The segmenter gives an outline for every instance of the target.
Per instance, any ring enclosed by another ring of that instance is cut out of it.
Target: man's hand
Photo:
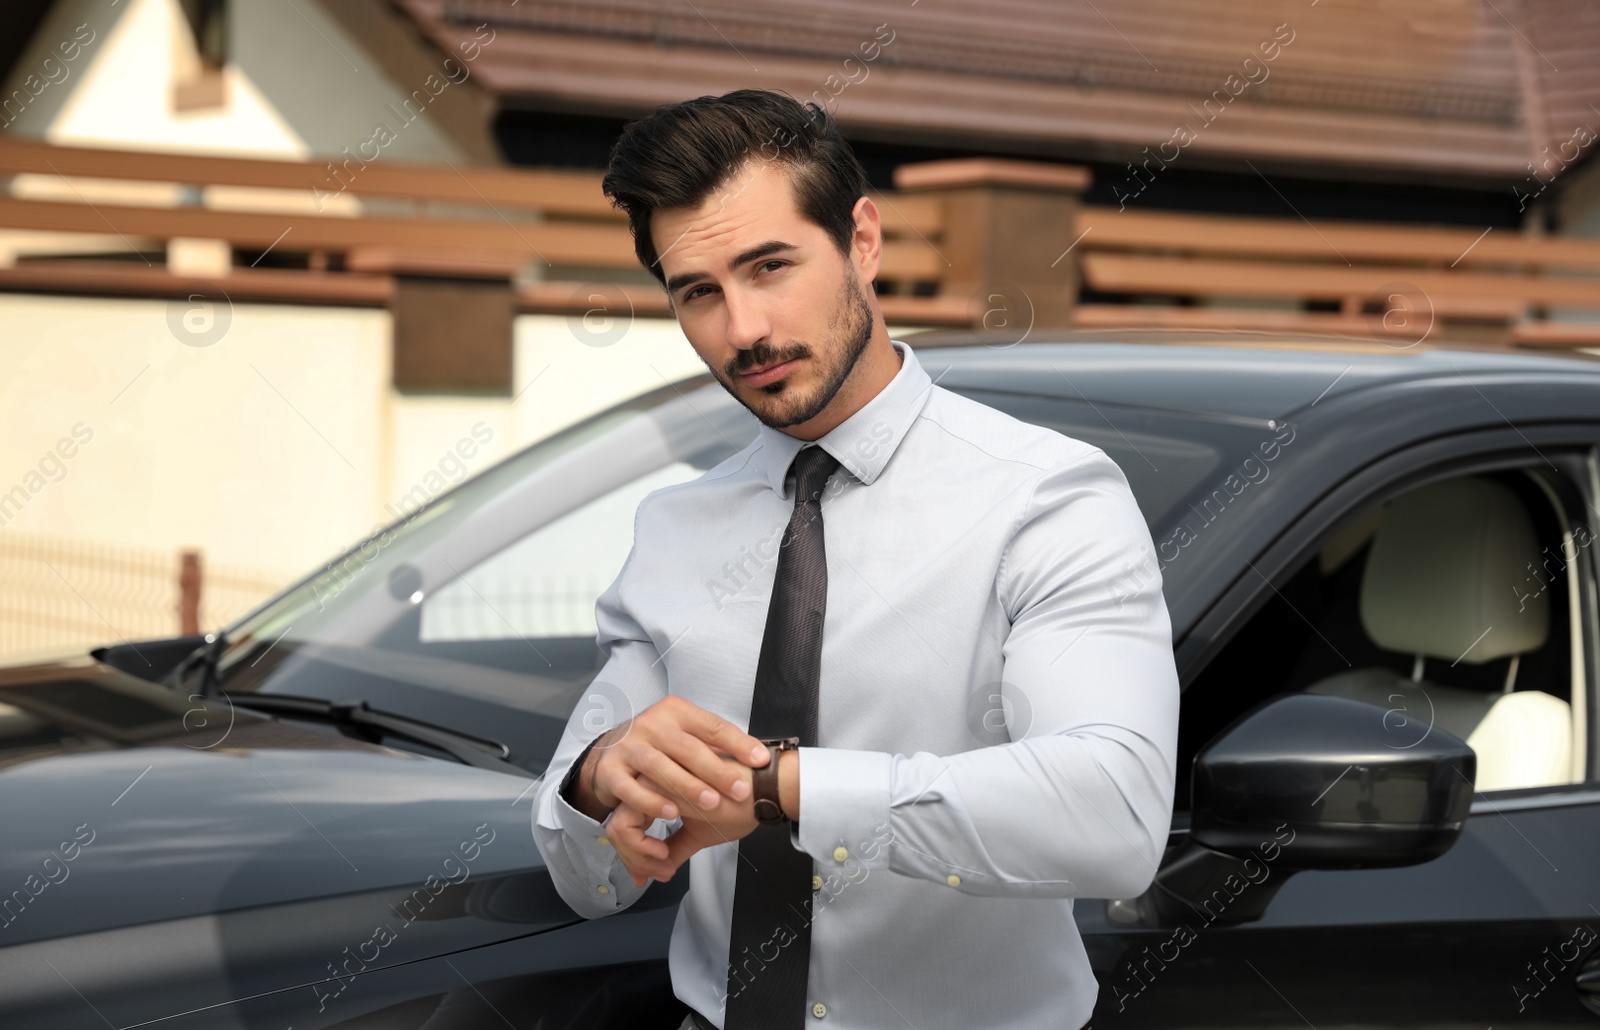
[[[643,887],[648,879],[667,881],[687,859],[702,848],[739,841],[760,825],[754,813],[754,801],[751,797],[741,802],[721,803],[710,811],[691,804],[685,811],[682,827],[662,841],[645,833],[654,820],[623,803],[614,811],[607,825],[607,835],[636,886]],[[785,811],[791,818],[798,818],[798,755],[794,750],[779,754],[779,791]],[[752,772],[728,757],[722,762],[750,782]]]
[[[758,825],[751,802],[720,805],[715,819],[697,818],[705,812],[701,810],[685,816],[681,828],[663,840],[648,836],[645,832],[654,820],[625,804],[614,810],[606,825],[606,833],[636,886],[643,887],[649,879],[667,882],[692,854],[703,848],[739,840]],[[744,816],[736,815],[733,810],[740,807],[746,810]]]
[[[608,731],[593,750],[576,780],[574,807],[600,821],[624,803],[651,822],[655,818],[674,819],[685,804],[710,811],[725,801],[748,802],[750,797],[750,769],[767,761],[766,747],[732,723],[676,695],[669,695],[632,719]]]

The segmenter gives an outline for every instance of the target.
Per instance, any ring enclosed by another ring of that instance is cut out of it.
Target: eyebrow
[[[730,272],[743,265],[780,252],[798,249],[796,245],[778,240],[771,240],[746,250],[734,256],[727,265]],[[675,294],[682,288],[693,284],[707,277],[707,273],[697,271],[681,273],[669,279],[666,284],[668,294]]]

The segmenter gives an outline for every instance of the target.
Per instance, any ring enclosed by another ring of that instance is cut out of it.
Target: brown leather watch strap
[[[763,825],[780,825],[788,822],[788,816],[783,812],[779,790],[779,756],[782,751],[796,749],[799,744],[799,737],[767,738],[760,740],[769,750],[769,760],[766,765],[754,769],[752,775],[752,791],[754,810],[759,823]]]

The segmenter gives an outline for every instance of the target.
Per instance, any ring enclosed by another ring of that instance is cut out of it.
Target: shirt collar
[[[893,340],[889,341],[902,357],[902,365],[890,381],[865,405],[814,443],[826,450],[863,485],[870,485],[880,474],[930,395],[931,380],[908,344]],[[809,442],[763,424],[758,427],[760,446],[750,460],[760,467],[773,491],[786,498],[787,475],[796,454]]]

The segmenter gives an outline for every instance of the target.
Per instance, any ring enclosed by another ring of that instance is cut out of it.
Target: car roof
[[[1030,333],[1021,343],[998,334],[945,330],[895,335],[914,349],[931,377],[947,388],[986,389],[1252,420],[1279,419],[1321,400],[1407,380],[1513,375],[1524,381],[1530,376],[1570,382],[1575,377],[1591,377],[1600,388],[1600,353],[1563,352],[1558,354],[1460,346],[1418,345],[1403,347],[1349,337],[1180,331],[1060,331]]]

